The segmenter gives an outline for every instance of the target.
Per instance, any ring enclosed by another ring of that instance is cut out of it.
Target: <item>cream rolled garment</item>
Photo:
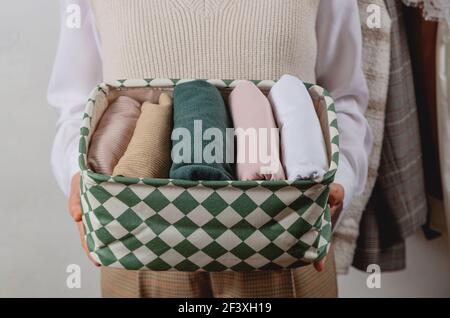
[[[138,120],[136,126],[133,136],[124,155],[120,160],[113,173],[114,176],[123,176],[137,178],[168,178],[171,164],[171,146],[172,118],[172,101],[170,96],[165,93],[161,93],[159,100],[159,104],[153,104],[149,102],[145,102],[142,106],[141,115]]]
[[[119,97],[107,108],[100,121],[97,128],[92,137],[88,154],[88,165],[94,171],[101,174],[111,175],[118,162],[125,152],[132,137],[138,119],[140,115],[140,103],[133,99],[125,96]]]
[[[306,87],[302,81],[296,77],[289,75],[283,75],[271,90],[269,95],[269,99],[272,104],[274,114],[281,136],[281,143],[282,161],[288,180],[307,179],[315,179],[323,177],[329,167],[329,163],[326,145],[320,122],[311,97]]]
[[[241,81],[233,90],[229,97],[229,107],[234,125],[236,137],[236,169],[238,180],[285,180],[285,174],[280,159],[280,153],[279,132],[276,125],[271,106],[268,100],[257,86],[249,81]]]

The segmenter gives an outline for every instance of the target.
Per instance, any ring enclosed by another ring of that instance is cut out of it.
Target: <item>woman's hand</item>
[[[335,183],[330,186],[330,192],[329,201],[332,223],[333,229],[341,212],[342,212],[345,193],[343,186],[339,184]],[[327,257],[326,257],[320,261],[314,264],[315,269],[319,272],[324,271],[326,260],[327,262]]]
[[[84,228],[82,222],[82,213],[80,195],[80,175],[78,172],[72,179],[69,200],[69,211],[74,221],[76,222],[80,236],[82,246],[89,258],[97,267],[101,265],[94,261],[89,252],[88,247],[84,238]]]

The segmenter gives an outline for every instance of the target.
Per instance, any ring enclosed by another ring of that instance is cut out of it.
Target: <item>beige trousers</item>
[[[336,298],[338,294],[336,274],[333,249],[331,250],[324,272],[317,273],[312,265],[294,270],[250,272],[230,272],[208,273],[201,272],[195,273],[173,272],[136,271],[129,271],[120,269],[102,268],[101,283],[103,297],[108,298],[233,298]]]

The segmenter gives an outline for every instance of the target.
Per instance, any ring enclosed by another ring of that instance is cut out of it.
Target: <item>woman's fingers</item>
[[[334,227],[339,216],[342,210],[344,197],[345,195],[344,188],[339,184],[334,183],[330,187],[330,194],[328,202],[330,206],[330,210],[332,221],[332,225],[334,229]],[[324,257],[321,261],[314,263],[314,267],[317,272],[322,272],[325,268],[325,266],[327,261],[327,257]]]
[[[87,244],[84,237],[84,228],[82,223],[81,222],[77,222],[77,226],[79,231],[81,243],[82,243],[82,246],[91,262],[95,265],[95,266],[100,267],[100,264],[99,264],[94,260],[90,254]]]
[[[330,186],[330,191],[329,204],[332,206],[336,206],[340,205],[343,202],[345,194],[344,188],[339,184],[335,183]]]
[[[69,201],[68,203],[69,207],[69,211],[72,217],[76,223],[78,228],[79,233],[82,246],[91,261],[96,266],[100,266],[91,256],[86,242],[84,236],[84,228],[82,222],[82,212],[80,196],[80,175],[78,172],[72,179],[71,183],[71,187]]]
[[[334,205],[332,206],[330,206],[330,210],[331,216],[334,216],[336,214],[338,207],[339,206]]]
[[[337,221],[338,220],[343,208],[343,204],[345,193],[344,188],[339,184],[335,183],[330,186],[330,192],[329,201],[331,217],[333,230],[335,226]]]
[[[69,211],[71,215],[75,222],[81,222],[82,220],[82,214],[80,198],[75,196],[71,196],[69,200]]]
[[[327,257],[324,257],[321,261],[314,263],[314,266],[317,272],[322,272],[324,270],[327,259]]]
[[[71,215],[75,222],[81,222],[82,218],[81,200],[80,197],[80,175],[78,172],[72,179],[71,183],[71,187],[69,201],[69,211]]]

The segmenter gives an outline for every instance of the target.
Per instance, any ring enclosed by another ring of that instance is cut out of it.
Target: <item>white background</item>
[[[49,160],[55,122],[54,110],[49,107],[46,100],[46,91],[58,39],[59,17],[59,5],[57,0],[16,0],[3,3],[0,14],[0,98],[2,109],[0,129],[0,165],[1,169],[0,200],[0,297],[100,297],[99,271],[90,265],[81,249],[77,232],[66,210],[66,201],[55,184],[50,168]],[[408,270],[400,273],[382,275],[382,289],[370,291],[366,286],[367,274],[355,270],[348,276],[338,278],[341,297],[412,297],[419,296],[450,297],[450,248],[446,237],[428,243],[419,232],[408,241]],[[66,267],[70,264],[80,264],[82,271],[82,289],[67,289],[66,284]]]

